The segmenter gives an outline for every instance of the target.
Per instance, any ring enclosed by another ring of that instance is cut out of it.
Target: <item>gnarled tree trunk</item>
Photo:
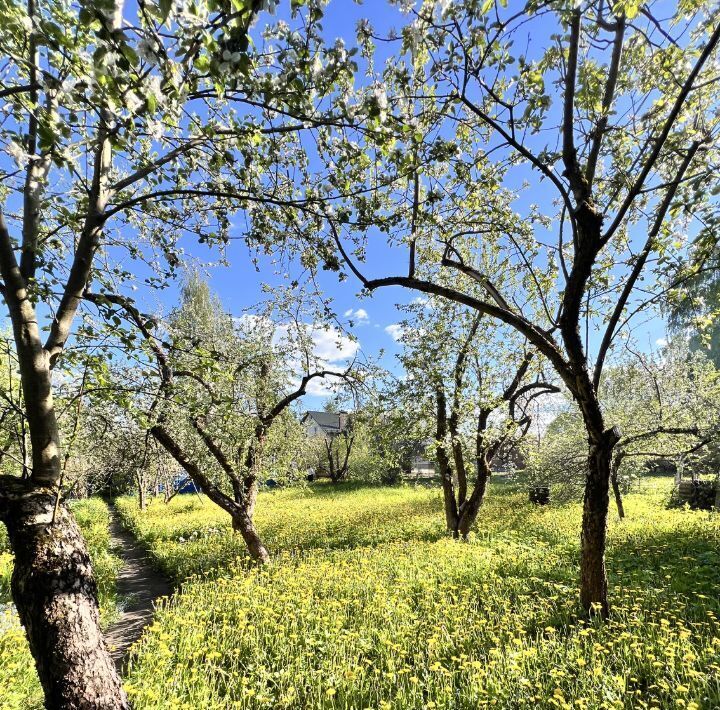
[[[100,628],[96,588],[89,557],[82,535],[73,518],[63,505],[56,506],[56,497],[62,482],[60,441],[53,401],[51,375],[51,355],[41,342],[37,316],[15,256],[10,238],[0,212],[0,272],[5,287],[4,296],[12,322],[32,451],[32,470],[29,478],[0,477],[0,519],[5,523],[15,558],[12,585],[13,600],[23,624],[49,708],[78,710],[130,708],[116,669],[105,645]],[[63,301],[66,315],[63,324],[68,327],[75,310]],[[53,333],[57,334],[58,320],[56,316]],[[56,357],[63,348],[56,344]]]
[[[55,507],[55,492],[51,489],[12,477],[0,478],[0,518],[6,525],[15,560],[12,582],[13,597],[34,658],[48,708],[62,710],[129,709],[129,705],[114,664],[106,648],[100,629],[96,586],[86,546],[76,522],[63,505]]]
[[[164,426],[159,424],[154,425],[150,431],[155,438],[182,467],[194,483],[217,505],[230,515],[233,529],[241,534],[251,557],[260,564],[269,561],[270,556],[259,535],[252,519],[252,513],[257,495],[257,486],[256,479],[241,480],[210,436],[199,422],[193,422],[211,452],[216,456],[230,478],[234,491],[234,499],[227,495],[204,474],[197,463],[187,455],[178,442]],[[250,484],[244,489],[244,483]]]
[[[269,561],[270,556],[259,535],[252,519],[246,512],[239,510],[232,516],[232,525],[233,529],[241,534],[251,556],[256,561],[263,564]]]

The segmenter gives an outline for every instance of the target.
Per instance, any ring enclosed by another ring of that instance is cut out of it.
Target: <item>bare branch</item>
[[[585,171],[585,178],[588,184],[588,188],[591,189],[595,175],[599,153],[607,126],[610,112],[614,97],[622,54],[624,33],[625,33],[625,17],[622,15],[616,19],[613,50],[602,102],[602,115],[593,131],[593,139]]]

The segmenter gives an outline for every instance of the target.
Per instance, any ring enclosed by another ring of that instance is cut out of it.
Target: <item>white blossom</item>
[[[314,57],[311,68],[312,75],[314,79],[318,78],[322,72],[323,68],[320,57],[317,53]]]
[[[163,136],[164,132],[164,127],[161,121],[149,120],[147,123],[147,129],[150,136],[155,140],[159,140]]]
[[[381,111],[385,111],[388,107],[388,100],[387,95],[385,91],[382,87],[376,87],[374,90],[374,94],[376,102],[378,107]]]
[[[145,103],[132,91],[127,93],[125,100],[125,107],[128,111],[132,113],[136,113]]]
[[[15,141],[10,141],[5,150],[13,159],[18,168],[22,168],[26,166],[30,158],[30,157],[25,151],[22,146]]]

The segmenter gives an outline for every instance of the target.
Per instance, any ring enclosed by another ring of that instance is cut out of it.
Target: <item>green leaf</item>
[[[172,0],[159,0],[160,18],[161,22],[165,22],[168,17],[172,7]]]
[[[146,94],[146,99],[148,112],[153,113],[157,110],[157,101],[155,95],[151,93]]]

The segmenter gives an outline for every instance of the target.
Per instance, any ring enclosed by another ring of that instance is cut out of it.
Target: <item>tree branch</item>
[[[688,151],[677,173],[676,178],[670,185],[662,202],[658,209],[655,219],[642,250],[636,257],[634,266],[625,283],[622,291],[607,325],[598,353],[593,374],[593,383],[596,389],[599,385],[606,356],[616,333],[617,325],[623,313],[628,300],[647,260],[655,246],[655,241],[673,199],[684,174],[687,170],[701,144],[701,141],[695,141]]]
[[[675,122],[691,90],[698,75],[720,40],[720,24],[718,24],[686,80],[665,122],[652,150],[624,201],[616,214],[615,218],[603,237],[603,243],[607,243],[620,225],[635,198],[642,190],[644,182],[656,163]]]
[[[109,133],[109,126],[105,123],[111,118],[103,112],[102,122],[98,132],[98,143],[94,159],[93,176],[89,198],[88,209],[82,233],[81,233],[63,294],[51,326],[50,332],[45,345],[49,358],[50,368],[54,366],[69,336],[71,325],[90,279],[95,252],[99,246],[103,225],[105,220],[104,213],[109,193],[106,188],[107,179],[111,165],[112,150]]]
[[[523,317],[499,306],[473,297],[451,288],[416,278],[396,276],[369,280],[364,285],[367,290],[373,291],[379,288],[391,286],[401,286],[425,293],[441,296],[455,302],[463,304],[480,312],[485,313],[513,327],[527,337],[553,365],[566,384],[572,389],[575,385],[575,379],[573,375],[553,338]]]
[[[608,124],[609,114],[613,101],[618,77],[622,54],[624,33],[626,27],[624,14],[616,18],[613,50],[602,102],[602,114],[593,132],[593,139],[586,167],[585,178],[590,190],[594,180],[598,158],[603,138]]]

